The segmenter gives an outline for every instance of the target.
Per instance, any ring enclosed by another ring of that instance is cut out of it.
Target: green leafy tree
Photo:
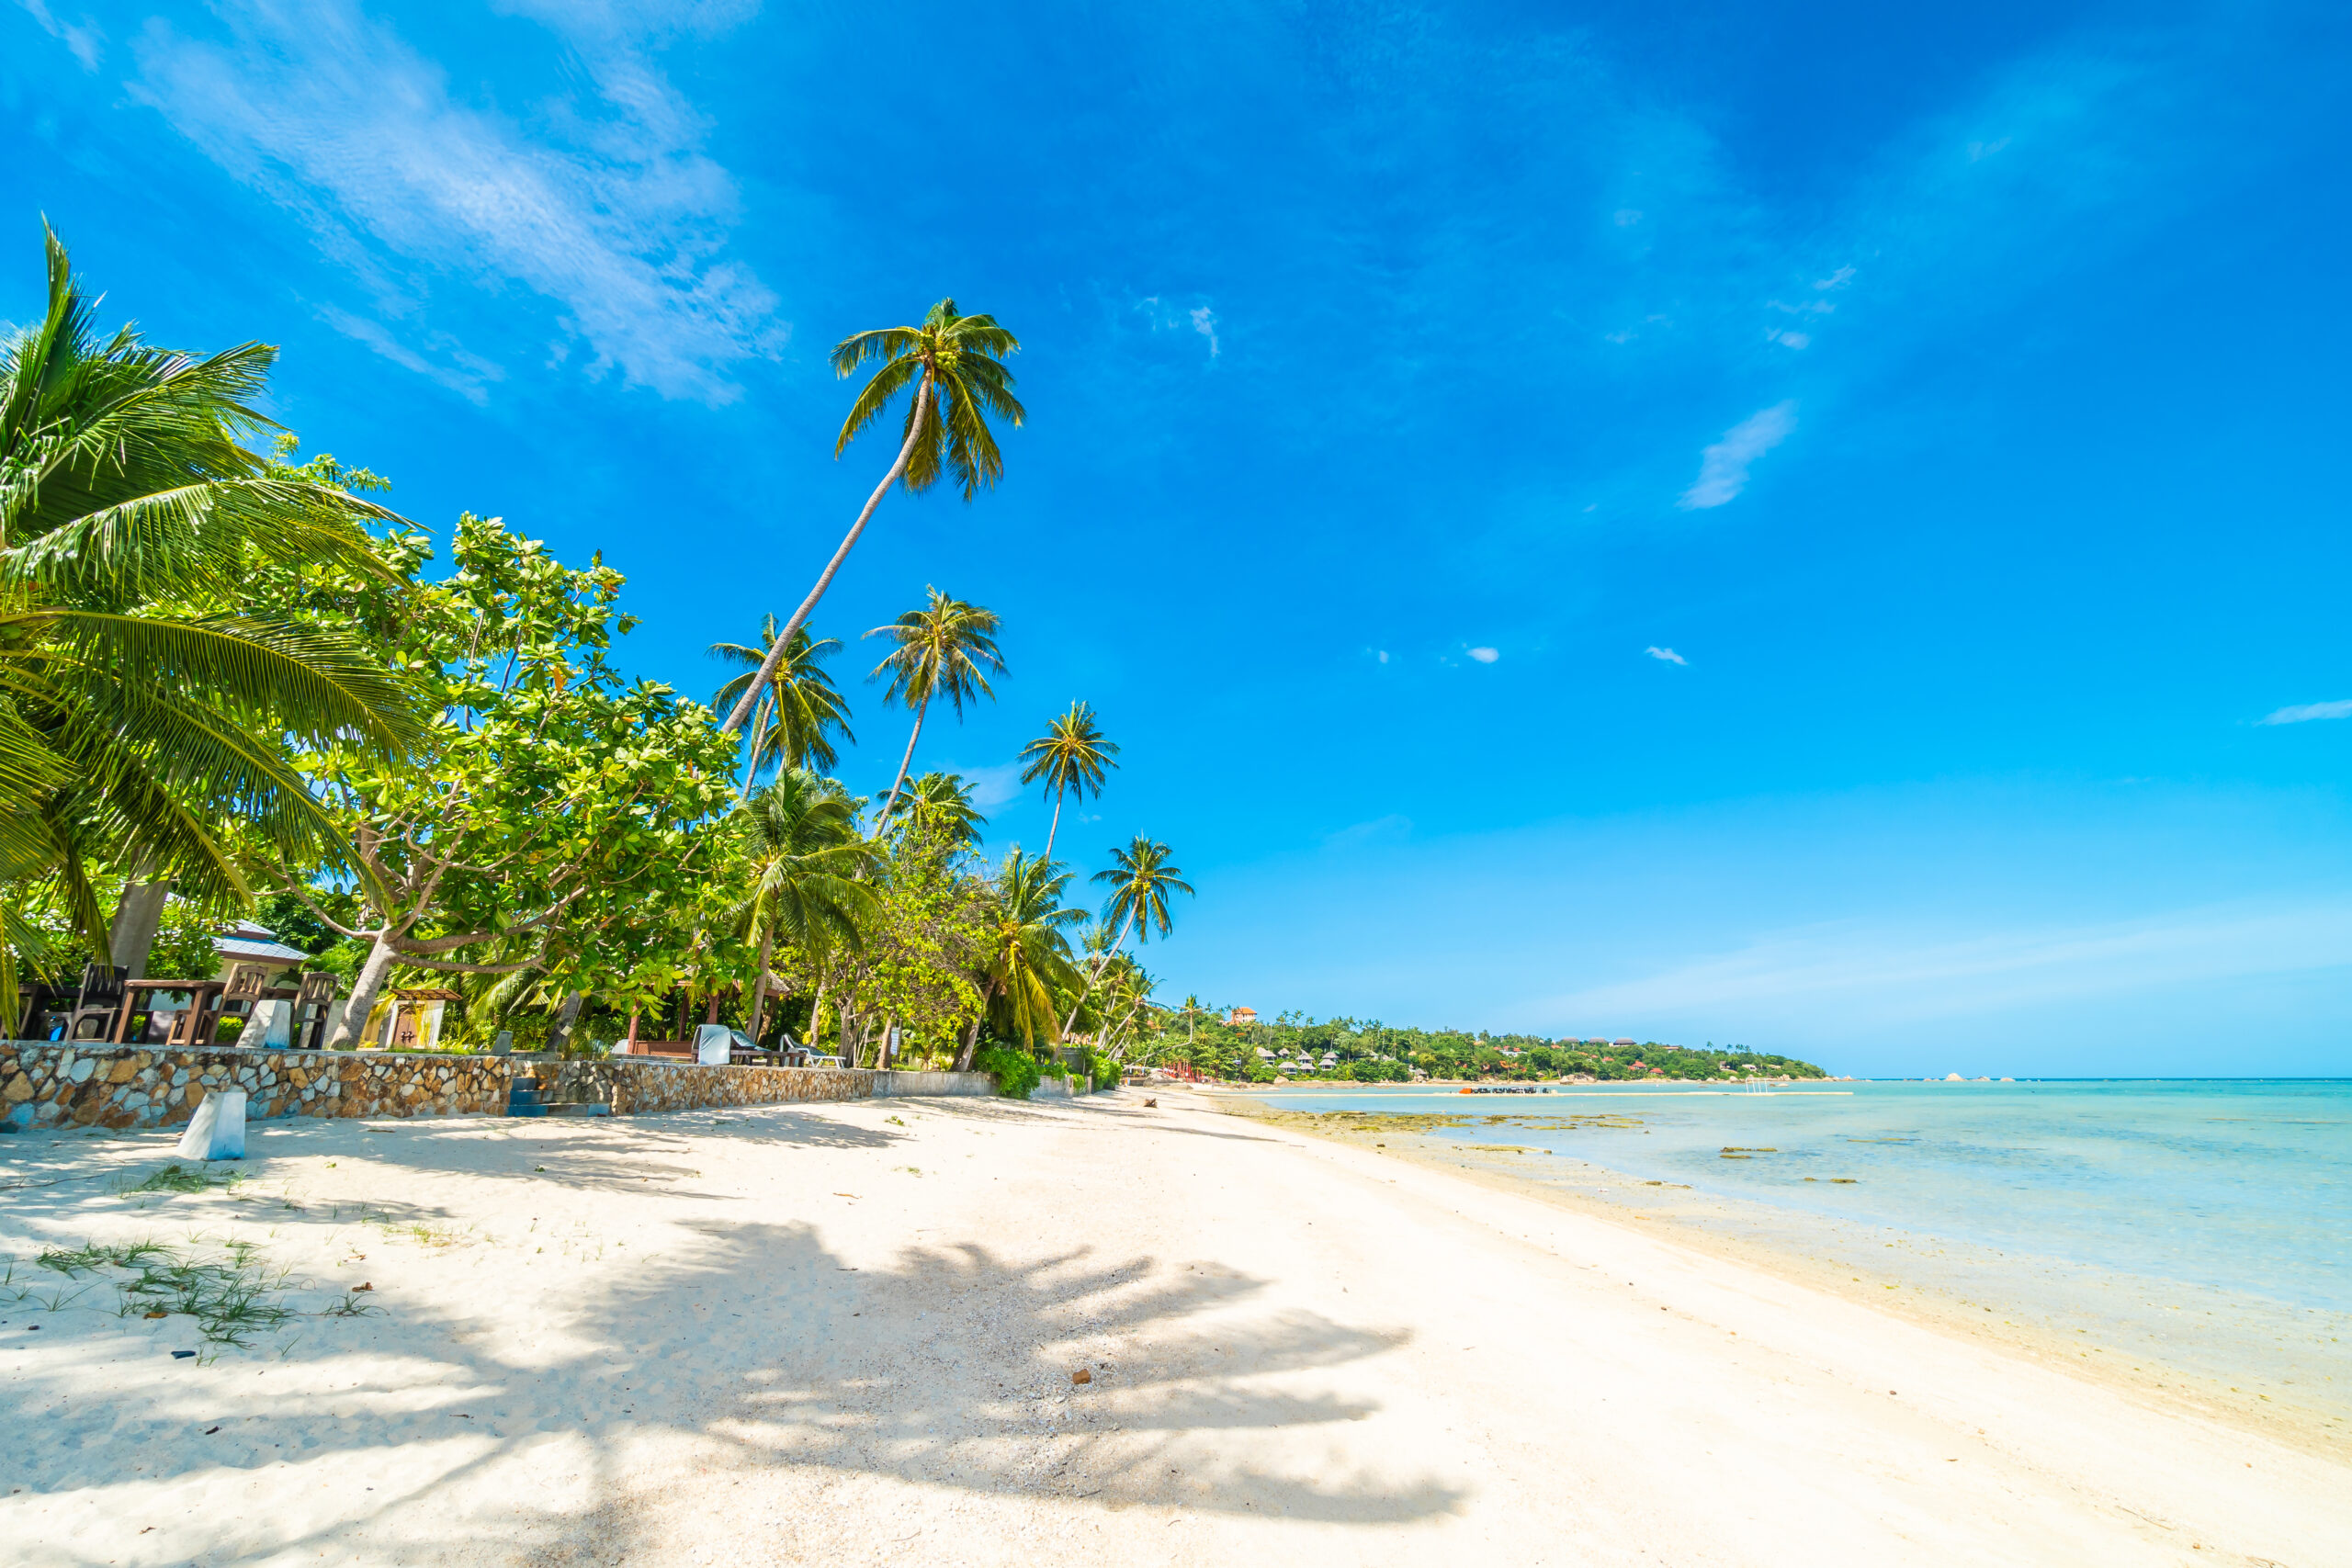
[[[709,646],[709,656],[744,671],[722,685],[711,700],[713,712],[730,710],[747,694],[763,668],[767,670],[765,685],[757,694],[751,728],[752,742],[744,776],[746,794],[768,762],[784,769],[805,767],[822,772],[835,767],[839,760],[832,735],[854,744],[847,700],[821,665],[842,647],[837,638],[814,641],[806,628],[797,629],[781,660],[769,669],[766,655],[775,649],[779,633],[774,615],[767,616],[759,647],[722,642]]]
[[[355,1041],[395,966],[440,973],[507,974],[535,969],[552,992],[600,991],[616,1005],[640,1004],[666,995],[695,943],[702,897],[727,845],[713,818],[728,803],[736,742],[709,727],[707,711],[656,683],[627,681],[609,661],[610,642],[635,624],[616,608],[623,578],[600,561],[574,570],[495,520],[465,515],[456,527],[449,577],[423,581],[418,551],[396,592],[348,581],[311,585],[310,602],[376,628],[436,717],[412,761],[393,766],[351,746],[321,745],[308,758],[322,799],[354,844],[360,869],[356,909],[345,915],[318,895],[298,863],[282,867],[286,886],[330,928],[367,947],[334,1044]]]
[[[1101,795],[1108,769],[1117,767],[1118,746],[1105,738],[1089,704],[1075,702],[1049,724],[1046,734],[1029,742],[1018,759],[1025,764],[1020,777],[1023,784],[1041,783],[1055,803],[1045,857],[1051,860],[1065,795],[1075,795],[1082,803],[1089,794]]]
[[[944,595],[930,586],[926,605],[865,635],[888,637],[894,646],[869,678],[888,677],[884,700],[913,710],[914,719],[907,747],[875,829],[876,834],[890,817],[908,772],[931,704],[935,698],[945,697],[960,719],[967,702],[995,695],[986,677],[1004,672],[1005,665],[993,638],[1001,622],[993,611]]]
[[[757,671],[752,689],[764,687],[794,637],[809,618],[886,493],[898,482],[915,493],[928,489],[945,472],[955,476],[967,502],[1002,475],[1001,458],[988,420],[992,414],[1020,426],[1026,413],[1012,395],[1013,377],[1001,362],[1021,347],[1016,338],[988,315],[961,315],[951,298],[933,305],[920,326],[879,329],[854,334],[835,346],[831,359],[837,375],[846,378],[865,363],[879,365],[857,397],[837,439],[835,457],[907,388],[914,388],[897,457]],[[752,715],[749,689],[724,723],[729,731],[741,729]]]

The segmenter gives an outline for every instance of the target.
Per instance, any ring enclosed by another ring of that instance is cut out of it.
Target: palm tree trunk
[[[922,426],[933,386],[928,371],[919,387],[907,436],[892,466],[872,494],[811,591],[772,645],[756,675],[720,729],[724,732],[740,731],[749,717],[757,694],[767,687],[793,638],[812,614],[884,496],[905,472]]]
[[[761,1025],[763,1014],[773,940],[773,924],[763,930],[746,1033],[756,1043],[761,1037]]]
[[[1058,822],[1063,802],[1063,792],[1057,788],[1056,795],[1056,803],[1044,858],[1049,865],[1052,861],[1052,853],[1055,839],[1057,833]]]
[[[168,897],[171,883],[132,880],[124,886],[109,931],[108,961],[133,977],[144,976]]]
[[[560,1054],[576,1024],[584,1001],[584,994],[577,989],[565,992],[559,1006],[556,1021],[550,1031],[548,1042],[548,1051]]]
[[[820,972],[820,983],[812,1006],[812,1010],[808,1031],[808,1045],[811,1051],[821,1052],[823,1025],[822,1019],[830,981],[830,969]]]
[[[375,939],[357,973],[342,1018],[326,1047],[330,1049],[348,1049],[358,1043],[395,958],[394,950],[380,935]]]
[[[878,838],[889,820],[890,813],[905,780],[927,712],[929,697],[927,694],[918,705],[915,722],[896,778],[870,838]]]
[[[967,1072],[971,1070],[977,1046],[977,1038],[983,1020],[981,1015],[977,1014],[966,1032],[965,1038],[956,1062],[956,1071]]]
[[[1123,924],[1117,939],[1096,958],[1089,972],[1086,982],[1062,1027],[1062,1032],[1067,1035],[1073,1026],[1077,1014],[1100,975],[1102,969],[1123,944],[1125,938],[1135,923],[1136,912],[1132,908],[1128,918]]]

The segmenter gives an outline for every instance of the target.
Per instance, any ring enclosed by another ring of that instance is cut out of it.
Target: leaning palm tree
[[[957,774],[934,771],[916,778],[897,798],[890,808],[917,840],[926,840],[950,850],[962,850],[976,842],[988,819],[973,802],[974,787]]]
[[[364,525],[396,514],[252,452],[243,441],[277,427],[254,409],[276,350],[253,343],[203,358],[146,345],[129,327],[103,338],[94,326],[95,300],[75,284],[63,246],[49,233],[47,312],[0,351],[0,816],[8,872],[52,876],[97,952],[109,946],[89,885],[89,862],[97,857],[210,902],[239,903],[251,897],[229,842],[233,832],[288,857],[339,863],[349,851],[288,759],[288,746],[359,742],[394,754],[422,731],[408,697],[349,632],[242,603],[243,583],[255,566],[334,568],[390,578]]]
[[[752,992],[748,1033],[759,1038],[774,948],[779,940],[820,960],[832,953],[859,951],[878,903],[861,877],[872,865],[873,851],[856,831],[856,806],[835,782],[796,766],[785,769],[775,783],[752,794],[740,807],[741,853],[751,888],[731,914],[744,936],[758,938],[757,971]]]
[[[984,976],[988,1021],[998,1034],[1034,1046],[1040,1038],[1056,1039],[1055,998],[1083,984],[1071,957],[1067,928],[1086,919],[1082,911],[1061,905],[1072,875],[1053,862],[1027,855],[1017,846],[1008,853],[997,875],[993,906],[984,926]],[[978,1028],[967,1043],[960,1067],[968,1068]]]
[[[906,750],[874,830],[877,833],[891,814],[909,769],[932,699],[944,696],[960,718],[967,702],[994,695],[987,675],[1003,673],[1006,667],[993,638],[1001,622],[993,611],[949,597],[930,586],[927,604],[865,635],[887,637],[896,645],[869,675],[870,680],[888,675],[884,699],[914,710],[915,718]]]
[[[854,745],[856,739],[849,725],[849,705],[821,664],[842,647],[838,639],[813,640],[806,627],[796,630],[781,659],[768,671],[765,687],[756,694],[744,791],[756,782],[763,764],[772,759],[779,768],[808,767],[820,771],[831,770],[839,761],[832,733]],[[772,614],[765,617],[759,647],[722,642],[709,646],[709,656],[743,671],[718,688],[712,700],[713,711],[728,710],[748,694],[778,640],[779,629]]]
[[[1054,799],[1054,812],[1045,855],[1051,858],[1065,794],[1075,794],[1082,802],[1090,792],[1099,795],[1105,781],[1107,769],[1117,767],[1118,746],[1105,739],[1089,704],[1074,701],[1067,711],[1050,723],[1046,734],[1028,743],[1018,758],[1026,765],[1019,777],[1023,784],[1042,782]]]
[[[1117,935],[1090,968],[1086,985],[1091,988],[1110,955],[1118,952],[1131,930],[1141,942],[1149,942],[1155,926],[1162,938],[1173,928],[1168,895],[1179,891],[1193,896],[1194,889],[1182,879],[1182,870],[1169,861],[1169,846],[1137,833],[1127,847],[1113,851],[1115,867],[1096,874],[1092,880],[1114,885],[1102,914],[1105,927],[1116,926]],[[1079,1008],[1085,999],[1082,992],[1063,1027],[1066,1032],[1074,1023]]]
[[[859,432],[880,416],[900,389],[914,386],[898,456],[782,634],[786,645],[811,615],[884,496],[896,482],[917,493],[933,486],[944,471],[952,473],[967,501],[1001,476],[1001,458],[987,416],[993,414],[1021,426],[1026,412],[1011,393],[1014,379],[1001,360],[1019,350],[1019,341],[989,315],[962,315],[949,298],[931,307],[920,327],[894,327],[856,333],[836,344],[831,358],[836,375],[845,378],[868,361],[881,362],[855,400],[836,441],[837,459]],[[752,716],[748,690],[722,726],[729,732],[740,730]],[[771,647],[753,684],[763,687],[783,654]]]

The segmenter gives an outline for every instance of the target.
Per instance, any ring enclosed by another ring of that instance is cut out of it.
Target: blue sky
[[[1013,672],[996,705],[927,734],[922,759],[984,780],[999,843],[1043,839],[1042,808],[1007,795],[1017,746],[1072,697],[1099,708],[1126,765],[1065,840],[1088,871],[1135,830],[1168,840],[1202,893],[1146,960],[1177,995],[1412,1022],[1753,1043],[1860,1073],[2352,1072],[2352,658],[2346,613],[2347,118],[2346,14],[2329,6],[869,6],[588,3],[124,5],[17,0],[0,7],[0,171],[17,259],[0,270],[0,319],[31,315],[43,212],[119,310],[174,345],[282,344],[276,411],[308,444],[392,476],[400,507],[436,529],[470,507],[630,574],[636,668],[700,695],[714,682],[701,649],[794,604],[889,456],[830,450],[848,394],[823,359],[846,332],[912,320],[943,293],[1015,329],[1029,428],[1006,434],[1007,481],[979,501],[890,499],[818,617],[821,632],[862,632],[940,587],[1001,611]],[[886,786],[904,724],[861,686],[853,785]]]

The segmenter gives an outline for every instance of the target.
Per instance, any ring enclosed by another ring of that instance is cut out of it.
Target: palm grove
[[[898,770],[880,799],[855,796],[832,775],[855,716],[831,667],[845,645],[811,628],[828,589],[892,488],[920,492],[945,479],[971,501],[1003,472],[994,426],[1023,422],[1005,360],[1020,347],[1010,331],[943,299],[917,324],[854,334],[831,356],[841,377],[865,371],[835,453],[902,406],[891,463],[789,619],[710,650],[732,673],[707,706],[618,668],[624,579],[599,558],[569,565],[498,518],[462,515],[441,547],[382,502],[383,479],[299,448],[257,410],[275,352],[256,343],[206,356],[152,346],[128,326],[107,335],[52,234],[46,313],[0,359],[0,1006],[13,1025],[27,981],[61,985],[92,961],[142,974],[210,974],[209,931],[252,913],[343,977],[349,1001],[332,1045],[356,1044],[390,988],[429,985],[460,993],[449,1038],[578,1052],[617,1038],[631,1018],[655,1038],[724,1021],[769,1043],[786,1032],[873,1065],[897,1042],[904,1057],[1035,1076],[1029,1052],[1075,1034],[1109,1058],[1168,1021],[1132,949],[1170,931],[1173,896],[1191,892],[1165,845],[1141,836],[1114,852],[1099,919],[1075,903],[1075,874],[1052,857],[1064,806],[1102,791],[1119,754],[1085,703],[1073,703],[1023,755],[1023,776],[1055,809],[1046,850],[984,860],[971,785],[920,765],[925,728],[993,699],[1007,672],[994,612],[929,587],[920,606],[866,634]]]

